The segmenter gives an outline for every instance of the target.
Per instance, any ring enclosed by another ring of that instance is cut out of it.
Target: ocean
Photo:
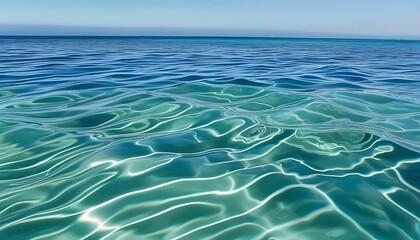
[[[229,239],[299,240],[310,239],[420,239],[420,41],[381,40],[165,37],[0,37],[0,239]]]

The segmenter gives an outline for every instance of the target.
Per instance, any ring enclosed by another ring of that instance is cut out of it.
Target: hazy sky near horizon
[[[420,37],[420,0],[0,0],[0,24],[36,24],[82,26],[125,27],[214,28],[259,29],[269,29],[287,31],[362,34],[377,36],[409,36]]]

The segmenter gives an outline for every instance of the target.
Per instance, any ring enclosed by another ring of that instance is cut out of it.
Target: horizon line
[[[164,37],[229,37],[272,38],[293,38],[338,39],[364,39],[381,40],[385,39],[392,40],[420,40],[420,36],[410,35],[406,36],[402,35],[385,35],[354,33],[304,31],[255,28],[225,28],[207,27],[203,28],[191,27],[131,27],[109,26],[85,26],[65,25],[43,24],[24,24],[0,23],[0,36],[93,36],[101,36],[106,37],[110,36],[125,37],[133,36]]]
[[[14,35],[4,34],[0,33],[0,38],[17,38],[21,37],[30,38],[150,38],[148,39],[155,38],[216,38],[223,39],[236,38],[263,39],[281,39],[308,40],[348,40],[371,41],[420,41],[420,39],[390,38],[373,38],[343,37],[313,37],[273,36],[234,36],[212,35],[207,36],[203,35],[140,35],[95,35],[68,35],[66,34],[60,35],[38,34],[40,35],[30,34],[12,34]]]

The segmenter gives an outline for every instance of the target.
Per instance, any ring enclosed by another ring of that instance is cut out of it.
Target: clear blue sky
[[[0,24],[46,24],[80,26],[129,27],[204,28],[261,29],[267,29],[287,31],[360,34],[376,36],[403,36],[420,37],[420,0],[0,0]]]

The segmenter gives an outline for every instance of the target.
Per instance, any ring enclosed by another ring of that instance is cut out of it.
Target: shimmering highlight
[[[0,151],[0,239],[416,239],[420,237],[419,211],[420,109],[419,102],[420,44],[416,42],[380,41],[162,38],[49,38],[41,40],[34,38],[0,38]]]

